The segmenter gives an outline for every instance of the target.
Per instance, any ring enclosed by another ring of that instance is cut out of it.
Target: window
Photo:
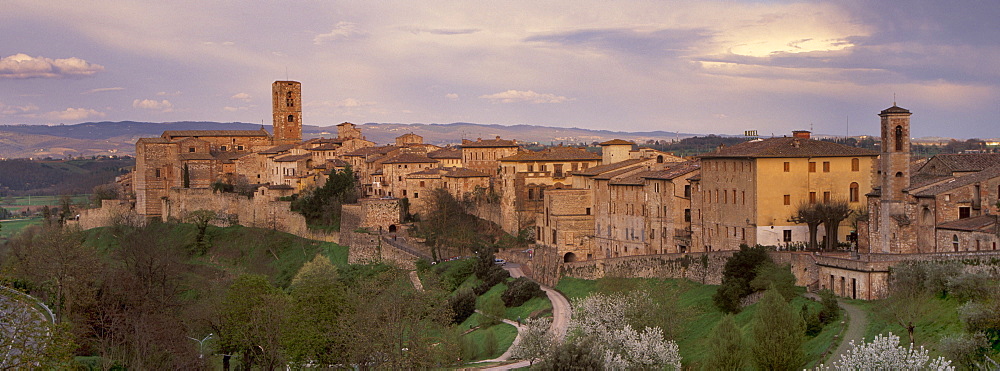
[[[414,193],[414,198],[419,198],[419,193],[417,192]]]
[[[742,200],[742,204],[744,205],[746,204],[746,200],[745,191],[741,191]]]
[[[542,163],[539,167],[539,171],[543,172],[547,171],[547,165],[543,164]]]
[[[591,208],[587,207],[585,211],[585,215],[591,215]]]
[[[957,235],[953,235],[952,243],[953,247],[953,249],[955,252],[959,251],[959,240]]]
[[[830,162],[828,161],[824,161],[823,164],[823,172],[830,172]]]
[[[691,210],[689,209],[685,209],[684,212],[684,221],[687,222],[691,222]]]
[[[419,181],[419,186],[421,187],[425,187],[425,181]]]
[[[526,171],[530,172],[534,172],[534,166],[533,164],[529,164],[527,168],[528,170]]]
[[[728,191],[727,193],[724,189],[722,192],[723,198],[723,203],[728,203]]]
[[[857,182],[853,182],[850,184],[849,193],[849,201],[852,202],[859,202],[859,185]]]
[[[402,196],[405,197],[406,197],[407,193],[407,190],[403,189],[405,190],[402,190]]]
[[[224,146],[220,146],[220,150],[222,151],[226,151],[227,150],[227,146],[223,145]]]
[[[816,163],[814,162],[809,162],[808,165],[808,171],[812,173],[812,172],[816,172]]]
[[[571,163],[571,171],[577,171],[579,167],[579,164],[577,163]]]
[[[544,189],[539,189],[539,199],[544,199]]]
[[[294,115],[288,115],[287,118],[287,122],[294,122]]]
[[[858,158],[853,158],[851,161],[851,168],[853,172],[856,172],[860,170],[860,162]]]
[[[783,242],[791,242],[792,240],[792,231],[790,230],[783,230]]]
[[[196,150],[196,148],[194,147],[189,147],[189,151],[190,153],[194,153]]]
[[[784,172],[790,172],[790,162],[784,162],[783,166],[784,168]]]
[[[737,192],[734,188],[734,190],[732,190],[733,198],[733,203],[736,204],[737,202]]]
[[[785,205],[789,205],[791,204],[790,195],[784,195],[783,198],[783,204]]]
[[[237,146],[237,150],[241,151],[245,149],[244,148],[242,145],[238,145],[240,146]]]
[[[809,203],[812,204],[816,203],[816,192],[809,192]]]
[[[155,176],[156,178],[160,178],[161,176],[161,169],[155,169]]]
[[[689,185],[685,185],[684,188],[684,197],[689,198],[691,197],[691,186]],[[1000,189],[998,189],[998,192],[1000,192]]]
[[[527,199],[532,200],[534,199],[534,189],[528,189]]]
[[[969,207],[959,207],[959,219],[969,218],[971,215],[971,208]]]
[[[895,151],[903,151],[903,130],[901,126],[897,126],[895,129]]]
[[[589,165],[589,163],[582,163],[581,166],[582,164],[582,169],[588,169]]]
[[[831,200],[831,194],[829,191],[825,191],[824,193],[823,191],[823,202],[825,203],[829,203]]]

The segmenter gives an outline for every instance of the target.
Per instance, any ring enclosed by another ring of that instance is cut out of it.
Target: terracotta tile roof
[[[482,148],[495,147],[518,147],[517,140],[503,140],[498,137],[495,139],[490,139],[484,140],[480,138],[475,141],[467,140],[463,139],[461,147],[466,148],[474,148],[478,147]]]
[[[325,143],[319,145],[315,147],[307,148],[307,150],[314,151],[329,151],[338,149],[340,146],[339,144],[331,143]]]
[[[349,122],[345,122],[337,125],[336,126],[340,127],[338,126],[350,125],[354,125],[354,124]]]
[[[954,177],[953,178],[928,187],[913,193],[914,197],[932,197],[945,192],[964,186],[991,179],[1000,177],[1000,164],[973,174]]]
[[[620,178],[612,179],[609,182],[610,185],[623,185],[636,186],[640,186],[644,185],[644,178],[637,175],[633,175],[624,177]]]
[[[244,152],[218,152],[214,154],[214,158],[224,163],[233,163],[235,159],[248,155],[250,153]]]
[[[645,161],[649,161],[649,159],[631,159],[609,164],[601,165],[593,167],[587,169],[574,172],[573,175],[588,176],[594,176],[606,172],[611,171],[641,163]]]
[[[266,188],[274,190],[282,190],[295,189],[291,186],[286,184],[278,184],[274,185],[268,184],[270,185],[266,185]]]
[[[137,143],[148,144],[167,144],[171,142],[169,139],[163,138],[140,138],[137,142]]]
[[[439,168],[430,168],[432,169],[427,169],[410,173],[406,177],[415,176],[421,177],[424,176],[440,176],[446,170]]]
[[[437,163],[438,161],[430,158],[426,156],[408,153],[401,153],[382,162],[384,164],[407,163]]]
[[[525,151],[499,159],[499,161],[511,162],[516,161],[576,161],[599,160],[603,157],[599,155],[576,147],[551,147],[540,151],[535,152],[531,151]]]
[[[427,156],[431,158],[440,159],[461,159],[462,157],[461,150],[456,148],[446,147],[428,153]]]
[[[952,172],[969,172],[980,171],[993,166],[1000,165],[1000,153],[983,153],[981,154],[943,154],[937,155],[933,158],[938,161]]]
[[[292,154],[274,158],[274,162],[295,162],[301,160],[311,159],[312,155],[308,154],[304,154],[298,155]]]
[[[694,160],[677,163],[662,170],[655,170],[643,172],[636,175],[650,179],[656,179],[671,180],[700,169],[700,161]]]
[[[910,111],[904,108],[899,107],[894,104],[892,107],[886,109],[881,111],[880,114],[895,113],[910,113]]]
[[[982,232],[993,233],[997,232],[997,215],[983,215],[979,216],[961,219],[940,224],[936,228],[941,229],[963,231]]]
[[[282,152],[286,152],[296,147],[294,146],[296,145],[289,144],[279,145],[257,152],[263,154],[278,154]]]
[[[443,174],[445,177],[454,178],[460,178],[483,177],[490,177],[490,175],[482,172],[466,168],[448,168],[454,170],[449,170]]]
[[[634,172],[642,171],[643,165],[640,164],[628,167],[622,168],[612,171],[603,173],[592,177],[592,179],[601,180],[608,180],[618,178]]]
[[[263,129],[257,130],[169,130],[162,133],[161,137],[166,138],[191,137],[224,137],[228,136],[233,137],[269,137],[270,135],[267,131]]]
[[[635,145],[635,143],[633,142],[628,141],[620,139],[615,139],[607,141],[598,144],[602,146],[613,145]]]
[[[334,167],[344,167],[349,166],[349,163],[343,160],[339,159],[329,159],[325,162],[328,166],[331,165]]]
[[[877,156],[878,152],[831,142],[790,137],[783,137],[749,141],[723,148],[719,150],[699,156],[699,158],[782,158],[805,157],[836,157]]]

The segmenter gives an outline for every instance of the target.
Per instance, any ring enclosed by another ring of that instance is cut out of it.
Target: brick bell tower
[[[905,196],[903,190],[910,185],[910,159],[911,155],[910,134],[910,121],[911,111],[894,105],[880,112],[881,137],[879,167],[876,180],[881,187],[879,218],[881,237],[880,252],[886,253],[895,252],[901,252],[899,226],[895,224],[893,216],[902,216],[905,212]]]
[[[275,81],[272,85],[272,91],[273,133],[275,145],[286,144],[293,144],[301,141],[302,135],[302,113],[301,90],[301,83],[296,81]]]

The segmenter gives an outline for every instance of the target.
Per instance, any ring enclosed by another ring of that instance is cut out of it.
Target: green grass
[[[677,341],[685,368],[697,366],[710,356],[708,338],[711,331],[722,318],[724,314],[714,306],[712,298],[719,286],[714,285],[704,285],[687,280],[673,279],[613,279],[585,280],[570,278],[562,278],[556,288],[571,300],[584,297],[594,292],[607,292],[638,287],[643,287],[658,291],[666,290],[672,294],[676,303],[686,315],[686,319],[678,334]],[[814,366],[822,353],[827,349],[835,334],[840,333],[839,321],[825,327],[821,333],[815,337],[807,339],[804,348],[810,367]],[[758,307],[753,304],[734,316],[735,323],[743,330],[744,338],[748,336],[751,320]],[[819,309],[819,303],[798,296],[790,304],[798,312],[805,303],[813,312]]]
[[[943,355],[937,348],[938,343],[941,339],[950,335],[960,334],[964,332],[963,326],[958,316],[958,308],[964,303],[952,298],[935,298],[923,304],[924,313],[916,323],[914,334],[914,342],[916,346],[923,346],[929,350],[931,355],[935,357]],[[869,323],[864,336],[866,340],[870,340],[879,334],[887,334],[891,332],[900,337],[900,341],[903,345],[909,341],[907,331],[893,319],[881,313],[881,308],[885,307],[885,300],[866,301],[860,300],[846,300],[849,302],[865,310],[868,315]]]
[[[14,203],[8,203],[8,197],[0,198],[0,201],[9,206],[41,206],[45,205],[54,206],[58,206],[62,196],[21,196],[17,197],[14,197]],[[90,194],[77,194],[70,196],[73,204],[88,204],[90,201]]]
[[[32,217],[34,218],[11,220],[2,222],[2,229],[0,229],[0,238],[9,238],[11,237],[25,228],[32,225],[40,225],[43,219],[39,217]]]
[[[485,359],[490,359],[498,357],[504,353],[510,346],[517,335],[517,331],[515,327],[506,323],[501,323],[491,327],[497,340],[497,351],[491,354],[487,354],[483,348],[484,340],[486,336],[486,329],[481,328],[464,335],[466,341],[476,347],[474,359],[465,359],[468,362]],[[461,330],[467,330],[479,325],[479,323],[483,317],[480,313],[475,313],[458,326]]]

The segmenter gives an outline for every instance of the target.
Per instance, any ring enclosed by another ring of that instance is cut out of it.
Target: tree
[[[750,334],[750,347],[752,358],[758,369],[775,370],[792,370],[800,367],[804,361],[804,353],[802,349],[804,342],[804,324],[801,316],[792,309],[784,300],[777,290],[769,289],[765,293],[758,306],[751,323]]]
[[[542,370],[599,370],[604,368],[605,364],[601,354],[596,349],[595,339],[591,337],[578,337],[580,338],[569,339],[556,346],[552,352],[533,367]]]
[[[503,301],[497,296],[489,296],[482,301],[480,309],[484,318],[480,321],[480,325],[484,328],[491,327],[497,324],[499,324],[504,317],[506,308]]]
[[[236,353],[242,356],[244,368],[249,369],[256,365],[260,365],[267,369],[273,369],[282,363],[280,338],[282,325],[288,306],[288,300],[281,291],[270,284],[265,276],[257,275],[240,275],[230,287],[218,311],[220,321],[217,329],[220,350],[231,354]]]
[[[453,323],[460,323],[464,321],[475,312],[476,302],[476,296],[472,290],[468,288],[463,288],[449,298],[449,303],[454,314]]]
[[[472,246],[478,243],[475,218],[468,214],[463,204],[444,188],[438,188],[431,191],[426,202],[428,206],[426,215],[421,215],[421,220],[419,224],[419,232],[431,247],[432,259],[437,261],[440,257],[440,250],[442,246]]]
[[[14,259],[14,275],[34,283],[36,288],[41,291],[41,296],[51,303],[56,315],[57,322],[61,322],[65,314],[74,311],[76,305],[85,303],[91,300],[102,265],[94,248],[83,244],[83,234],[76,228],[43,225],[39,227],[28,228],[11,240],[10,245],[11,253]]]
[[[782,295],[786,302],[789,301],[798,295],[795,289],[796,278],[792,273],[790,264],[780,266],[768,260],[758,266],[756,275],[750,283],[752,290],[759,291],[774,288]]]
[[[321,364],[334,364],[339,361],[338,355],[343,353],[344,343],[350,340],[343,336],[342,326],[339,321],[341,316],[348,308],[348,296],[346,290],[337,278],[337,269],[325,255],[317,254],[312,260],[304,264],[292,280],[290,287],[290,305],[287,322],[284,327],[282,345],[291,362],[302,364],[312,361]]]
[[[516,307],[520,306],[529,300],[535,297],[543,297],[547,294],[539,287],[537,283],[525,277],[519,277],[516,279],[508,283],[508,287],[501,295],[504,304],[508,307]]]
[[[92,192],[91,199],[95,207],[100,207],[103,200],[110,200],[119,199],[122,194],[121,187],[116,183],[106,183],[108,184],[103,184],[93,187]]]
[[[555,341],[554,337],[549,330],[551,326],[551,318],[530,318],[525,320],[518,332],[520,340],[514,347],[512,353],[512,357],[518,359],[525,359],[529,361],[529,366],[534,364],[536,360],[541,359],[551,352]]]
[[[823,223],[823,218],[817,207],[818,205],[814,203],[802,202],[797,207],[795,213],[788,221],[799,224],[806,224],[808,229],[809,237],[808,249],[817,249],[817,234],[818,226]]]
[[[357,184],[352,170],[349,166],[342,170],[331,173],[322,187],[316,188],[303,194],[292,203],[292,209],[301,213],[311,225],[319,225],[339,228],[342,205],[357,202]],[[239,182],[235,188],[239,188]]]
[[[708,370],[742,370],[747,366],[746,347],[741,331],[736,325],[731,314],[727,314],[723,318],[716,326],[709,335],[710,355],[707,362],[703,365],[703,369]]]
[[[912,344],[908,347],[899,346],[899,337],[890,332],[888,336],[878,335],[870,342],[855,343],[852,339],[851,348],[830,366],[820,365],[816,370],[891,370],[914,369],[939,370],[954,370],[954,366],[950,366],[950,362],[941,357],[931,360],[927,350],[922,347],[914,349]]]
[[[4,370],[23,369],[64,369],[73,368],[73,351],[75,347],[72,337],[65,325],[55,325],[47,321],[38,311],[25,301],[15,297],[6,292],[0,292],[0,321],[0,357],[0,369]]]
[[[72,200],[69,195],[64,195],[60,197],[60,208],[58,215],[58,219],[59,225],[65,225],[66,221],[73,218],[73,209]]]
[[[570,324],[571,338],[593,339],[594,352],[603,355],[604,367],[610,369],[670,367],[676,369],[681,369],[681,360],[676,343],[663,337],[662,329],[658,327],[647,327],[642,331],[635,330],[622,314],[630,312],[639,302],[636,297],[643,295],[642,291],[629,294],[620,293],[608,295],[600,293],[594,293],[582,299],[575,300],[573,306],[574,312]]]
[[[838,231],[840,223],[851,215],[855,211],[849,207],[847,200],[835,200],[828,202],[816,205],[817,211],[821,216],[826,233],[826,250],[831,251],[837,247],[838,243]]]
[[[735,313],[740,310],[739,299],[750,294],[754,291],[750,284],[756,276],[758,267],[770,259],[762,246],[750,247],[744,244],[740,246],[740,250],[733,255],[725,264],[721,286],[713,297],[713,301],[718,308],[728,313]]]
[[[889,282],[889,294],[884,301],[884,304],[879,312],[882,316],[897,323],[908,331],[909,343],[914,343],[914,334],[917,322],[923,318],[928,310],[926,302],[933,300],[933,296],[927,289],[926,284],[928,275],[925,262],[905,262],[891,268]]]
[[[196,252],[199,254],[204,254],[210,246],[206,239],[207,226],[216,218],[216,213],[210,210],[200,209],[192,212],[188,215],[188,220],[195,225],[198,231],[195,242]]]

